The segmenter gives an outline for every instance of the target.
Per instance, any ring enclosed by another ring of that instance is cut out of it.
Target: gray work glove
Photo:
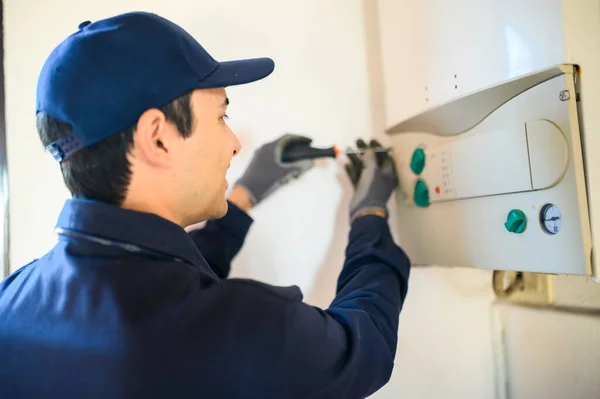
[[[350,219],[352,223],[361,212],[368,210],[382,210],[388,217],[387,203],[398,184],[398,179],[394,163],[390,154],[386,152],[374,152],[373,149],[383,147],[376,141],[372,139],[369,147],[363,140],[359,139],[356,143],[358,148],[364,149],[365,153],[360,156],[353,154],[348,155],[351,163],[345,166],[347,173],[355,188],[355,193],[350,204]]]
[[[252,198],[254,205],[260,202],[279,187],[288,182],[293,178],[297,178],[303,173],[310,169],[314,164],[313,160],[307,160],[285,163],[281,161],[283,151],[290,146],[303,145],[308,146],[313,141],[310,138],[292,134],[286,134],[276,140],[263,145],[256,151],[248,167],[236,184],[246,189]]]

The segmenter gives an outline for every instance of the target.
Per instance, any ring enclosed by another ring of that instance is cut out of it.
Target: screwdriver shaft
[[[357,155],[364,154],[365,150],[366,149],[356,149],[352,150],[346,150],[342,152],[347,155],[352,155],[356,154]],[[391,150],[391,148],[378,148],[376,149],[373,150],[377,153],[384,152],[390,152]]]

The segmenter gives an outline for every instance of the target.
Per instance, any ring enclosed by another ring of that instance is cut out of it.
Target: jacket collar
[[[184,228],[155,214],[141,212],[124,209],[116,206],[96,201],[84,199],[70,199],[65,202],[56,225],[57,231],[61,229],[98,238],[126,244],[132,244],[141,248],[177,258],[204,269],[210,268],[193,241]]]

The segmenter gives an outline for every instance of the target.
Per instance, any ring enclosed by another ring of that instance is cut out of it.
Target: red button
[[[440,194],[440,189],[441,188],[437,187],[436,186],[435,191],[437,194]]]

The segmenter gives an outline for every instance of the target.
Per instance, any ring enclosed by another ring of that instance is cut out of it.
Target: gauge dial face
[[[553,235],[557,234],[561,230],[562,224],[562,217],[560,209],[556,205],[552,204],[546,204],[542,209],[540,213],[540,222],[543,229],[546,233]]]

